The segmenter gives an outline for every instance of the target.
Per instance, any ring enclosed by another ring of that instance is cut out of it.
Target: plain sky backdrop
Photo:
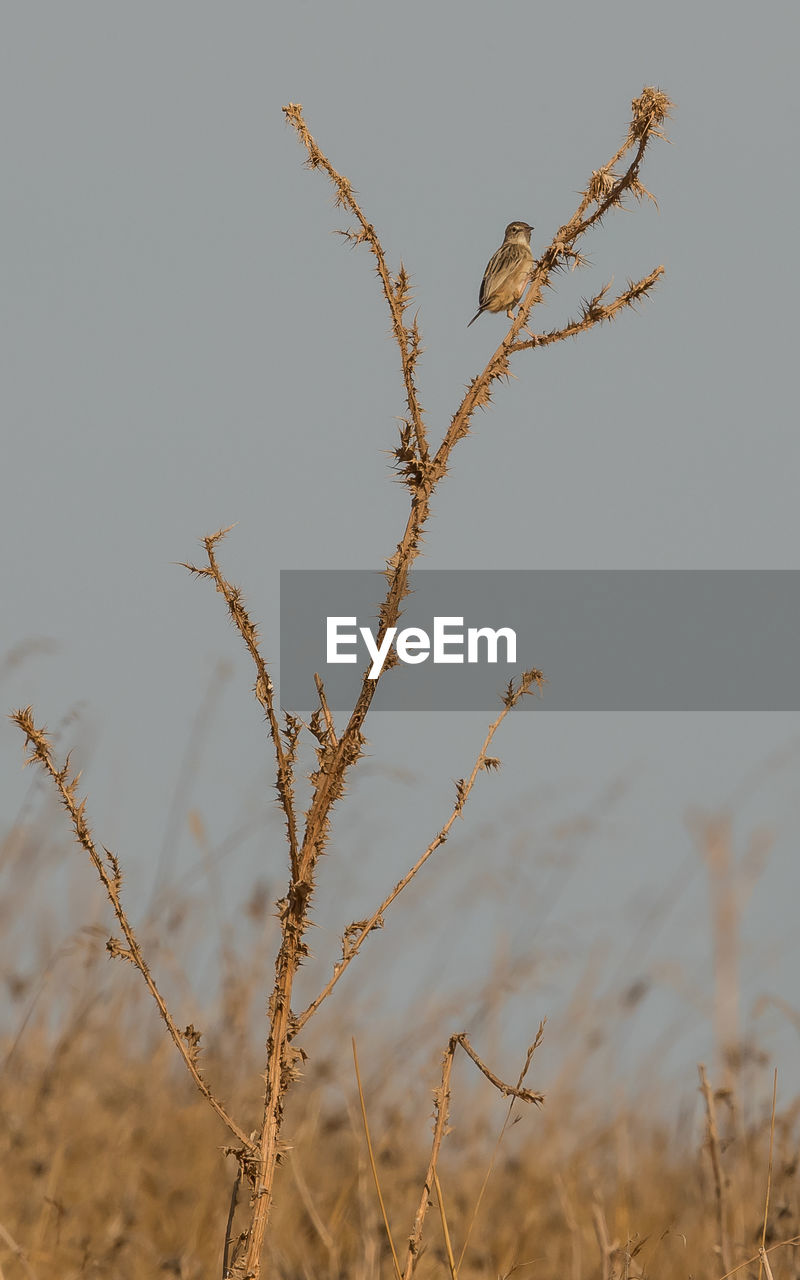
[[[261,625],[266,654],[278,657],[277,585],[280,568],[379,568],[400,537],[407,500],[389,468],[404,398],[371,258],[331,234],[346,223],[320,173],[310,173],[280,107],[299,101],[317,141],[352,182],[395,267],[402,258],[412,275],[425,346],[419,377],[431,435],[438,442],[466,382],[480,370],[504,332],[502,317],[485,316],[468,331],[483,268],[511,218],[533,222],[535,254],[574,210],[580,189],[624,137],[632,98],[654,83],[677,103],[668,138],[651,146],[642,179],[659,200],[611,216],[586,244],[591,267],[560,278],[533,323],[554,327],[612,276],[618,288],[663,262],[667,275],[639,312],[558,347],[524,355],[456,453],[425,542],[425,568],[799,568],[797,384],[796,129],[797,7],[789,4],[605,3],[293,3],[6,3],[0,43],[0,114],[3,120],[2,323],[2,655],[26,654],[0,668],[4,707],[30,703],[51,728],[78,709],[61,742],[77,744],[97,836],[122,856],[135,906],[156,878],[183,875],[196,857],[185,811],[198,810],[215,847],[244,822],[252,825],[225,864],[231,904],[259,874],[278,885],[284,855],[270,793],[271,768],[246,657],[212,589],[176,564],[201,558],[198,537],[236,522],[219,555]],[[502,891],[487,918],[459,899],[436,926],[466,970],[491,962],[499,929],[524,950],[550,831],[586,812],[603,814],[546,924],[581,966],[592,938],[608,938],[610,973],[655,983],[641,1033],[651,1041],[688,1012],[672,964],[701,1002],[689,1037],[674,1037],[675,1066],[694,1087],[693,1060],[709,1055],[710,945],[705,876],[685,819],[691,807],[731,812],[739,855],[761,823],[774,831],[774,849],[745,912],[742,1014],[770,1055],[791,1073],[798,1033],[762,996],[796,1000],[798,867],[798,715],[612,715],[522,715],[501,734],[502,774],[486,779],[445,860],[426,871],[428,889],[496,865]],[[395,880],[437,831],[482,738],[485,715],[393,716],[373,721],[367,776],[353,787],[330,857],[359,903],[320,913],[314,948],[327,965],[340,928]],[[0,819],[10,828],[29,793],[18,732],[0,727]],[[518,997],[528,1024],[563,1008],[568,982],[556,972]],[[644,913],[672,901],[659,935],[628,951]],[[510,846],[530,870],[517,879],[505,855]],[[409,984],[429,962],[424,949],[410,960]],[[621,780],[611,816],[601,798]]]

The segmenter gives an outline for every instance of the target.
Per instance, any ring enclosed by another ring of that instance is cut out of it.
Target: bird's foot
[[[523,324],[522,329],[533,341],[535,346],[539,340],[539,335],[533,333],[527,326]],[[512,308],[509,308],[507,312],[508,317],[513,320],[515,318],[514,313]],[[519,315],[518,311],[517,315]]]

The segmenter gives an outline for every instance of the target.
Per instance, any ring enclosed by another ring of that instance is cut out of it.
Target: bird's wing
[[[496,290],[499,284],[521,264],[528,256],[523,246],[515,243],[508,244],[504,243],[494,254],[487,265],[481,285],[479,297],[479,302],[482,307]]]

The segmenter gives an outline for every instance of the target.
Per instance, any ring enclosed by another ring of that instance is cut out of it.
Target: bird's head
[[[532,231],[534,227],[526,222],[522,221],[516,221],[509,223],[506,229],[504,239],[504,243],[520,243],[529,245]]]

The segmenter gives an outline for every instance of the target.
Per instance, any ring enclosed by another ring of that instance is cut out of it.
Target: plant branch
[[[145,960],[121,902],[122,873],[118,859],[112,852],[104,848],[102,858],[98,851],[85,815],[86,801],[77,799],[77,788],[81,774],[70,777],[70,759],[68,755],[62,768],[58,770],[53,760],[51,743],[45,730],[36,726],[31,706],[14,713],[11,717],[25,735],[30,752],[26,764],[37,762],[51,778],[70,817],[76,839],[89,856],[105,889],[125,939],[125,944],[112,937],[106,946],[110,953],[130,962],[139,970],[157,1006],[170,1035],[197,1087],[221,1120],[248,1152],[253,1146],[244,1132],[227,1113],[204,1080],[197,1065],[200,1037],[192,1026],[181,1032],[172,1017]]]
[[[325,986],[303,1012],[296,1017],[294,1034],[298,1033],[331,993],[346,969],[359,952],[368,935],[383,924],[383,915],[432,855],[446,840],[457,818],[461,816],[480,772],[497,768],[500,762],[488,755],[489,748],[501,724],[523,697],[544,683],[541,671],[533,670],[523,674],[517,686],[505,695],[503,708],[488,729],[470,775],[456,784],[456,799],[449,816],[443,827],[415,863],[367,919],[350,925],[342,937],[342,957],[334,966],[333,974]]]
[[[625,143],[602,170],[595,173],[574,216],[559,231],[533,270],[530,289],[504,341],[481,373],[470,385],[433,459],[427,461],[427,452],[406,463],[405,479],[411,492],[411,506],[404,534],[387,566],[388,589],[380,613],[378,643],[382,643],[387,628],[395,624],[408,589],[409,571],[418,553],[435,488],[447,472],[450,455],[455,444],[468,433],[474,410],[489,403],[493,381],[509,375],[511,351],[532,307],[553,271],[575,257],[574,242],[630,190],[640,199],[645,192],[637,178],[649,139],[661,135],[659,126],[669,114],[671,104],[666,96],[656,89],[647,89],[632,103],[632,118]],[[363,746],[362,728],[378,684],[365,673],[361,690],[346,728],[336,748],[324,754],[319,771],[313,776],[314,794],[307,816],[300,855],[300,877],[310,882],[314,865],[327,840],[330,810],[343,791],[346,774],[360,756]],[[354,199],[350,183],[337,172],[311,136],[297,104],[290,104],[284,111],[307,149],[311,168],[322,167],[337,188],[337,201],[351,211],[362,227],[358,238],[368,242],[376,258],[384,292],[392,308],[393,288],[378,239]],[[630,147],[635,147],[635,155],[624,175],[612,177],[614,166]],[[403,353],[407,350],[406,340],[395,324],[395,336]],[[594,204],[594,211],[587,216],[587,210]]]
[[[719,1280],[729,1280],[729,1278],[744,1268],[750,1266],[761,1258],[763,1260],[761,1247],[759,1252],[725,1273]],[[763,1250],[764,1256],[788,1245],[795,1245],[800,1243],[800,1235],[795,1235],[778,1242]]]
[[[411,1280],[419,1255],[424,1223],[429,1205],[440,1148],[447,1130],[450,1096],[450,1082],[456,1046],[459,1039],[452,1035],[443,1057],[441,1084],[434,1094],[434,1112],[435,1116],[434,1131],[429,1162],[412,1230],[408,1243],[403,1280]]]
[[[529,1049],[525,1065],[516,1086],[505,1083],[486,1066],[471,1047],[465,1033],[459,1033],[451,1036],[443,1057],[441,1084],[434,1094],[434,1109],[435,1119],[431,1153],[419,1203],[408,1245],[403,1280],[410,1280],[419,1259],[424,1222],[431,1200],[431,1192],[437,1181],[437,1164],[443,1139],[448,1131],[447,1125],[450,1101],[450,1082],[456,1047],[460,1045],[485,1076],[504,1096],[539,1105],[543,1102],[543,1095],[520,1087],[526,1073],[534,1051],[540,1042],[542,1030],[541,1026],[536,1041]],[[463,1259],[463,1253],[456,1267],[450,1252],[451,1268],[457,1271]]]
[[[336,204],[348,210],[360,225],[358,233],[347,232],[341,233],[353,244],[366,242],[376,261],[376,269],[390,313],[395,338],[401,357],[407,404],[421,462],[425,464],[429,455],[425,426],[415,381],[415,365],[422,347],[416,317],[409,328],[404,322],[404,313],[410,304],[410,282],[402,264],[397,277],[393,280],[386,263],[384,251],[373,226],[369,223],[356,200],[354,191],[348,179],[338,173],[314,140],[304,120],[301,105],[291,103],[283,108],[284,114],[308,152],[308,167],[323,169],[336,189]]]
[[[672,106],[670,99],[658,89],[645,86],[640,97],[632,101],[630,122],[625,142],[601,169],[594,171],[575,213],[558,231],[532,269],[530,284],[507,334],[481,373],[471,383],[452,419],[446,435],[431,465],[431,473],[438,480],[444,472],[453,444],[468,433],[475,410],[490,403],[493,383],[510,375],[510,356],[534,306],[540,301],[543,289],[549,286],[551,275],[572,262],[578,264],[583,260],[574,247],[575,243],[613,207],[622,207],[623,196],[629,192],[637,199],[651,197],[639,180],[639,172],[650,140],[665,137],[659,126],[669,117]],[[615,166],[631,148],[635,153],[623,175],[615,176]],[[535,341],[518,348],[537,345]],[[593,212],[586,213],[594,205]]]
[[[225,600],[232,620],[249,651],[257,671],[255,694],[264,711],[268,723],[277,763],[277,779],[276,786],[285,817],[293,881],[298,878],[298,858],[296,818],[294,809],[292,756],[287,754],[284,750],[275,704],[274,686],[259,648],[258,628],[251,620],[245,607],[240,589],[229,583],[220,570],[216,556],[216,546],[234,526],[230,526],[202,539],[208,560],[208,567],[199,567],[184,563],[183,566],[196,576],[210,577]]]
[[[332,715],[326,697],[323,683],[318,673],[315,673],[314,679],[320,703],[320,707],[324,717],[327,731],[330,742],[335,746],[338,744],[338,740]]]
[[[563,328],[539,335],[529,341],[516,341],[509,349],[514,352],[542,347],[576,336],[596,325],[612,319],[620,310],[632,306],[646,296],[664,272],[663,266],[658,266],[649,275],[631,284],[610,303],[604,303],[603,300],[611,285],[606,285],[599,293],[584,303],[579,320],[569,321]]]
[[[311,136],[297,103],[283,109],[307,151],[309,166],[323,169],[336,187],[337,203],[351,212],[361,230],[347,234],[352,243],[366,242],[373,253],[401,357],[410,421],[402,431],[398,458],[412,499],[404,533],[386,567],[387,589],[380,611],[377,641],[382,644],[388,628],[395,625],[409,589],[409,573],[419,551],[436,487],[447,473],[450,455],[457,442],[468,433],[475,410],[489,402],[494,381],[509,375],[512,346],[553,270],[579,258],[573,243],[629,190],[640,199],[646,193],[637,176],[649,140],[669,112],[670,101],[656,90],[645,90],[635,104],[626,142],[601,173],[594,175],[577,211],[533,269],[531,284],[518,314],[500,348],[469,387],[434,457],[430,458],[413,374],[420,345],[416,319],[409,329],[402,318],[409,299],[409,283],[404,267],[393,281],[377,234],[360,209],[348,180],[338,173]],[[317,863],[328,841],[331,810],[344,791],[348,774],[364,750],[363,726],[379,683],[366,672],[349,720],[339,739],[318,739],[317,768],[311,776],[312,795],[297,856],[292,858],[293,876],[288,896],[280,905],[282,936],[275,967],[275,980],[269,1004],[270,1032],[268,1036],[264,1112],[258,1154],[248,1167],[256,1192],[244,1266],[254,1276],[259,1276],[261,1251],[270,1208],[285,1094],[296,1075],[294,1051],[289,1043],[315,1010],[311,1007],[298,1019],[290,1012],[294,978],[307,949],[304,940]],[[612,175],[613,165],[634,145],[636,154],[627,171],[619,179]],[[380,918],[380,909],[350,942],[356,951]],[[466,793],[458,792],[452,822],[461,811]],[[402,891],[407,879],[387,898],[387,905]],[[228,605],[238,623],[233,605],[242,605],[237,595]],[[438,836],[427,856],[442,842]],[[216,586],[225,593],[219,573]]]
[[[499,1134],[475,1204],[472,1211],[456,1269],[460,1271],[467,1251],[472,1233],[487,1186],[504,1136],[510,1122],[517,1096],[512,1096],[508,1108],[505,1119]],[[526,1058],[517,1081],[517,1090],[521,1088],[531,1064],[535,1052],[543,1040],[545,1021],[543,1020],[539,1025],[534,1041],[527,1050]]]
[[[544,1095],[524,1088],[520,1085],[515,1086],[505,1083],[491,1071],[472,1048],[465,1033],[461,1033],[452,1038],[459,1044],[489,1081],[506,1097],[532,1103],[539,1106],[544,1102]],[[532,1056],[534,1045],[529,1052]]]

